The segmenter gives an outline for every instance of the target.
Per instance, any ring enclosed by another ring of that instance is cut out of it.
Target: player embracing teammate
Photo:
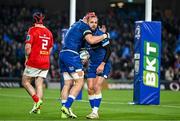
[[[109,38],[107,38],[102,41],[98,43],[93,45],[92,44],[88,45],[90,46],[89,51],[90,56],[88,69],[86,78],[87,76],[88,92],[89,102],[92,109],[92,111],[89,115],[85,116],[89,119],[98,119],[99,117],[98,111],[101,103],[102,97],[102,93],[101,93],[103,81],[108,77],[111,68],[111,64],[109,60],[109,59],[111,52],[111,50]],[[105,30],[106,32],[106,28],[103,24],[102,28],[99,28],[98,25],[98,20],[97,16],[93,16],[88,20],[88,24],[90,27],[93,35],[97,35],[96,36],[104,34]]]
[[[63,48],[60,52],[59,56],[60,62],[61,73],[63,74],[64,82],[65,80],[64,85],[61,94],[62,107],[61,109],[62,113],[61,118],[77,118],[77,116],[72,112],[71,107],[72,104],[82,88],[84,84],[84,74],[83,67],[79,54],[80,51],[86,41],[90,44],[96,44],[104,40],[105,39],[109,38],[109,34],[105,33],[102,34],[97,36],[93,36],[91,29],[87,23],[90,18],[96,16],[94,12],[89,12],[91,13],[87,13],[85,17],[83,19],[76,22],[70,27],[65,36]]]

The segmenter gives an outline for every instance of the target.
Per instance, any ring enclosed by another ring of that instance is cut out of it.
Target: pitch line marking
[[[120,102],[110,102],[102,101],[103,104],[107,104],[118,105],[129,105],[131,104]],[[153,106],[157,106],[167,108],[175,108],[180,109],[180,106],[178,105],[150,105]],[[31,98],[27,96],[10,95],[2,94],[0,94],[0,96],[17,98]],[[53,97],[45,97],[45,99],[51,99],[58,100]],[[90,102],[87,100],[81,100],[81,102],[88,103]]]

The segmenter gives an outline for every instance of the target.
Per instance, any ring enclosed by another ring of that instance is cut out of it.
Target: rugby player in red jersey
[[[43,21],[45,17],[41,12],[35,12],[33,15],[34,24],[33,26],[29,28],[25,43],[25,54],[26,58],[25,65],[25,69],[22,78],[22,84],[34,101],[34,105],[30,113],[32,113],[32,112],[40,114],[40,106],[42,105],[43,101],[42,102],[43,92],[43,81],[46,77],[50,66],[50,55],[53,45],[53,36],[50,30],[43,25]],[[31,81],[34,80],[35,80],[35,88],[31,85]]]

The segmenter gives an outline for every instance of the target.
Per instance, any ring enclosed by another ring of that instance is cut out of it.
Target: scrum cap
[[[43,21],[45,17],[41,12],[35,12],[33,15],[34,22],[37,24],[43,24]]]

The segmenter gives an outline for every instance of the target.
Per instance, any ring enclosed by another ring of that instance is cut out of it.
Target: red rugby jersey
[[[50,55],[49,51],[52,46],[53,48],[53,37],[51,32],[45,27],[34,27],[36,26],[29,28],[28,35],[27,35],[25,43],[30,43],[31,45],[31,53],[30,53],[27,61],[26,64],[27,65],[31,67],[42,69],[49,69],[50,63]]]

